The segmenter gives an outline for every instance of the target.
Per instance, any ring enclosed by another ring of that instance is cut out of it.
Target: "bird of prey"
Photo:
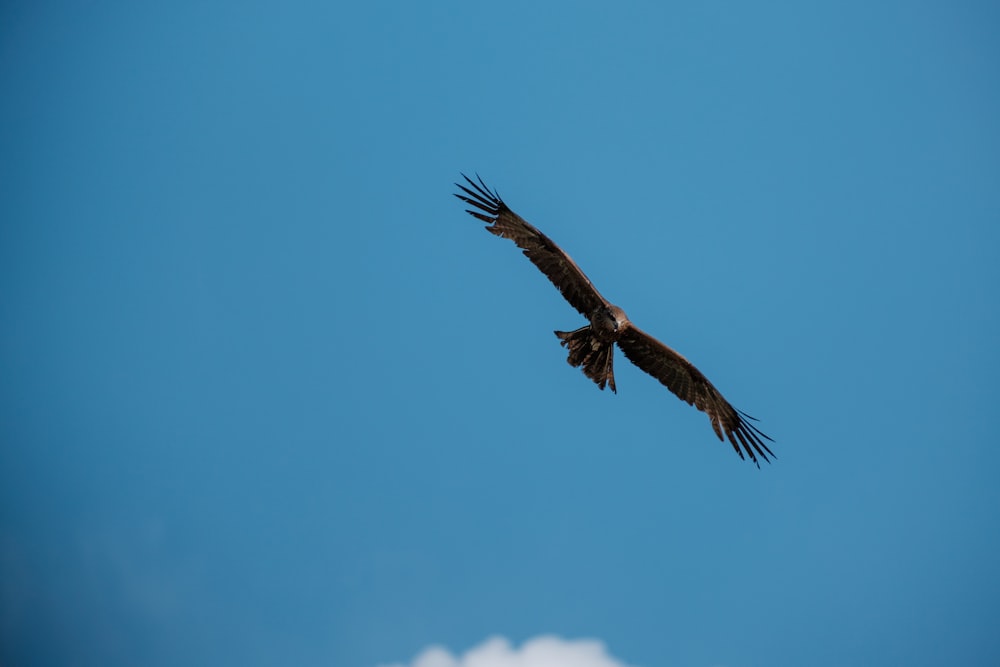
[[[613,350],[615,343],[631,362],[658,380],[679,398],[707,414],[716,435],[724,442],[724,434],[741,459],[745,454],[759,467],[758,457],[768,462],[774,455],[763,440],[774,441],[749,422],[754,418],[734,408],[699,370],[680,354],[635,326],[621,309],[604,298],[570,256],[539,230],[511,210],[498,195],[477,176],[478,183],[462,174],[469,187],[456,182],[462,192],[454,195],[475,209],[466,209],[469,214],[489,225],[484,228],[494,235],[512,240],[529,260],[551,281],[569,303],[588,320],[589,324],[570,332],[554,331],[568,352],[568,364],[579,368],[603,390],[607,385],[616,393],[613,365]]]

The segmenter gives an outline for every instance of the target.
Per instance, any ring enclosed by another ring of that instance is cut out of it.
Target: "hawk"
[[[511,210],[498,195],[477,176],[478,183],[462,174],[468,185],[455,184],[462,192],[454,195],[475,209],[466,209],[469,214],[489,225],[484,228],[494,235],[512,240],[529,260],[553,283],[570,305],[589,320],[589,324],[573,331],[554,331],[562,346],[568,348],[568,364],[581,369],[602,390],[607,386],[616,393],[613,365],[613,345],[617,344],[628,360],[656,379],[682,400],[706,413],[720,441],[728,440],[742,460],[745,454],[759,467],[758,457],[768,462],[775,456],[764,441],[774,441],[751,424],[756,419],[733,407],[701,372],[683,356],[635,326],[621,309],[604,298],[570,256],[539,230]]]

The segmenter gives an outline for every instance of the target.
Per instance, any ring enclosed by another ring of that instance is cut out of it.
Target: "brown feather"
[[[480,178],[478,184],[462,174],[472,189],[456,183],[467,195],[455,194],[456,197],[486,213],[473,210],[467,210],[471,215],[489,224],[486,229],[497,236],[510,239],[522,250],[524,255],[547,276],[564,297],[578,312],[587,317],[597,308],[608,303],[600,294],[576,263],[550,239],[529,223],[509,209],[496,192],[490,190]]]
[[[762,439],[772,440],[747,421],[754,419],[734,408],[699,370],[684,357],[666,345],[629,323],[619,337],[617,343],[627,358],[638,367],[658,380],[679,398],[707,414],[714,430],[720,440],[728,439],[737,453],[743,459],[743,450],[759,468],[758,456],[769,462],[768,455],[775,456]]]
[[[608,385],[615,394],[616,388],[613,369],[613,359],[614,347],[613,343],[600,341],[597,337],[592,334],[590,326],[586,326],[571,332],[554,331],[555,335],[561,340],[561,345],[569,349],[568,362],[571,366],[578,367],[582,366],[584,374],[596,383],[602,391]]]

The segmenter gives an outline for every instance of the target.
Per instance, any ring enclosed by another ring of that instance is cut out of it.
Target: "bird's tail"
[[[569,349],[568,363],[576,368],[582,366],[583,373],[598,385],[602,391],[607,384],[615,394],[616,390],[613,368],[613,343],[600,341],[592,332],[589,325],[571,332],[554,331],[555,335],[561,340],[561,345]]]

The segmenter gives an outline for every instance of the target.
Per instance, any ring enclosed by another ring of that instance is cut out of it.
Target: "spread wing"
[[[563,296],[577,311],[587,318],[597,307],[609,305],[574,261],[546,235],[509,209],[495,191],[491,191],[479,177],[477,183],[462,174],[471,188],[455,183],[465,194],[454,194],[458,198],[479,210],[466,209],[468,213],[489,224],[486,230],[502,238],[509,238],[522,250],[524,255],[549,278]]]
[[[749,422],[757,420],[731,406],[705,376],[683,356],[633,325],[629,322],[617,342],[624,355],[638,367],[658,380],[683,401],[693,405],[708,415],[717,436],[723,441],[723,433],[742,459],[745,453],[759,468],[758,455],[764,460],[770,462],[768,456],[775,457],[763,440],[773,441]]]

